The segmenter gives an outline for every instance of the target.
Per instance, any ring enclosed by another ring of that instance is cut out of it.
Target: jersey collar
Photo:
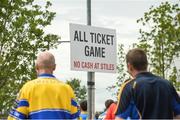
[[[39,75],[38,74],[38,78],[55,78],[55,76],[51,74],[44,73]]]
[[[147,76],[153,76],[153,74],[149,72],[140,72],[142,73],[138,73],[136,76],[136,78]]]

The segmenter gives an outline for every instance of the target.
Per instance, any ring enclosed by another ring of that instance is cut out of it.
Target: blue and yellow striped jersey
[[[88,114],[89,113],[85,112],[82,111],[80,115],[80,118],[83,120],[87,120],[88,116]]]
[[[16,101],[16,105],[12,110],[9,115],[8,120],[15,119],[71,119],[78,118],[80,113],[78,109],[78,105],[75,100],[75,96],[73,91],[71,87],[68,85],[56,79],[53,75],[47,74],[41,74],[37,79],[27,82],[22,88]]]

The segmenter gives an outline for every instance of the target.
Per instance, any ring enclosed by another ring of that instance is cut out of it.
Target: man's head
[[[128,72],[134,77],[135,77],[137,73],[144,71],[148,71],[147,70],[148,63],[146,54],[142,49],[136,48],[135,49],[129,50],[129,51],[126,56],[126,60],[128,69]]]
[[[36,66],[36,71],[38,75],[43,73],[47,73],[52,74],[56,67],[55,60],[54,56],[49,52],[45,51],[46,52],[41,52],[37,57],[36,64],[35,68]]]
[[[80,109],[83,111],[87,111],[87,100],[84,100],[80,102]]]

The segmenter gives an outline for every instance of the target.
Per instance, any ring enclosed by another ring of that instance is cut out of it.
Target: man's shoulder
[[[31,87],[34,83],[36,79],[32,79],[34,80],[28,80],[23,86],[23,88],[27,88]]]
[[[131,95],[133,94],[132,91],[133,93],[133,88],[135,83],[134,79],[130,79],[132,80],[129,80],[122,84],[121,89],[120,87],[119,97],[123,99],[131,99]]]
[[[170,85],[170,82],[167,80],[161,77],[156,75],[149,72],[144,72],[146,73],[143,73],[136,78],[135,79],[136,82],[139,83],[144,83],[148,82],[146,83],[151,82],[149,83],[155,82],[159,82]]]
[[[155,90],[156,89],[157,90],[166,91],[167,94],[171,94],[173,90],[173,87],[171,83],[169,83],[171,82],[159,76],[152,74],[150,75],[146,75],[139,77],[135,79],[135,85],[136,83],[135,87],[134,87],[138,94],[139,93],[143,93],[144,90],[150,92],[148,93],[154,92],[152,91]],[[154,90],[152,90],[152,87],[153,89]]]
[[[25,83],[23,86],[24,89],[28,89],[41,85],[39,84],[44,85],[46,84],[47,85],[53,84],[60,87],[60,86],[63,87],[69,88],[70,86],[62,81],[57,79],[52,78],[54,79],[47,79],[49,80],[43,79],[36,78],[36,79],[31,80]]]
[[[121,89],[124,90],[131,90],[133,87],[135,80],[133,79],[131,79],[126,81],[122,84]]]

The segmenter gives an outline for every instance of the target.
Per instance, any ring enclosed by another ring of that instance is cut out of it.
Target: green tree
[[[52,5],[48,0],[43,7],[34,2],[34,0],[0,0],[0,72],[0,114],[6,114],[8,113],[19,90],[26,81],[35,78],[36,76],[34,68],[34,61],[38,52],[46,50],[57,46],[57,40],[60,38],[56,35],[52,34],[47,34],[43,31],[46,26],[51,24],[51,22],[55,16],[55,13],[48,10],[51,5]]]
[[[66,83],[70,85],[74,91],[75,93],[77,102],[81,102],[79,101],[87,99],[87,90],[85,86],[83,85],[82,87],[80,84],[81,82],[82,81],[76,78],[72,78],[74,79],[67,80]]]
[[[150,64],[150,70],[157,74],[158,75],[170,80],[179,91],[180,89],[180,82],[178,82],[178,74],[179,70],[176,67],[174,63],[174,59],[178,58],[180,54],[180,8],[179,3],[175,4],[171,4],[167,2],[163,2],[165,3],[161,3],[161,5],[157,7],[151,7],[149,11],[145,13],[143,18],[141,18],[136,22],[141,23],[144,27],[145,25],[145,29],[140,29],[140,34],[141,34],[139,43],[137,46],[144,49],[147,52]]]

